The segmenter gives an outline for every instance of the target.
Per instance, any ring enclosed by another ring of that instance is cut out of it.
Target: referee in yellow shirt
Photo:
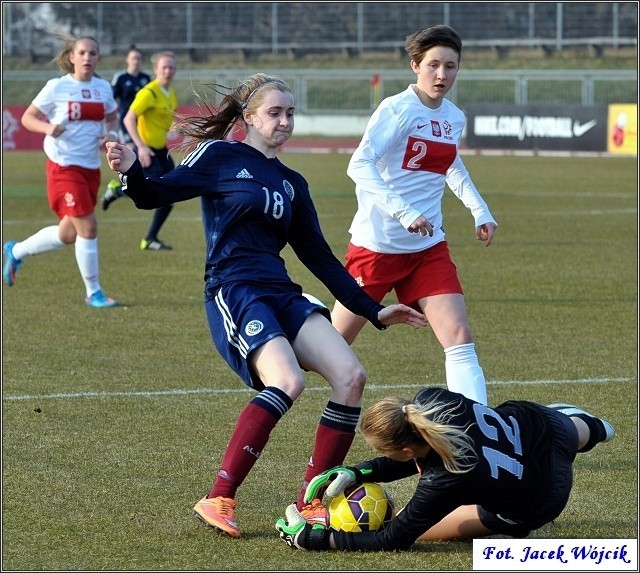
[[[175,165],[166,144],[168,133],[170,132],[178,105],[177,93],[170,85],[177,70],[175,53],[162,50],[151,57],[155,75],[155,79],[139,90],[124,119],[124,124],[135,146],[135,151],[142,166],[146,177],[161,176],[174,169]],[[147,235],[142,240],[139,247],[143,250],[169,250],[173,247],[158,239],[158,233],[171,212],[173,204],[155,210]]]

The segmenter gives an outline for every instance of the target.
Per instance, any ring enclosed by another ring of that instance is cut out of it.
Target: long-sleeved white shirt
[[[443,99],[441,106],[434,110],[423,105],[415,92],[412,84],[404,91],[382,101],[369,120],[362,139],[349,163],[347,173],[355,183],[358,208],[349,230],[352,244],[377,252],[396,254],[419,252],[444,240],[445,236],[442,226],[442,199],[446,183],[473,215],[476,226],[495,221],[483,199],[476,188],[458,152],[458,147],[466,119],[462,111],[447,99]],[[422,214],[434,227],[433,237],[410,233],[407,229]]]

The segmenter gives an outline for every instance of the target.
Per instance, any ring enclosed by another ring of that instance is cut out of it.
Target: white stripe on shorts
[[[235,346],[239,351],[243,358],[247,358],[248,345],[239,332],[236,325],[233,321],[228,308],[221,295],[221,289],[219,289],[216,294],[215,299],[216,304],[223,318],[225,331],[227,335],[227,339],[231,345]]]

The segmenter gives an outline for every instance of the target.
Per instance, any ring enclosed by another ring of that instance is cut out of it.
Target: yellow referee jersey
[[[168,96],[155,79],[138,91],[130,108],[137,116],[137,127],[140,137],[146,146],[160,150],[166,146],[167,135],[171,128],[178,105],[177,95],[174,89],[170,86]]]

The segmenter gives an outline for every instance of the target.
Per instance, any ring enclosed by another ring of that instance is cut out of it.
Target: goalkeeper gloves
[[[365,480],[365,474],[371,472],[371,470],[360,470],[354,467],[336,466],[314,477],[309,483],[305,492],[304,500],[307,504],[314,499],[321,498],[324,494],[326,505],[328,505],[332,499],[340,494],[350,485],[363,483]]]
[[[294,503],[286,509],[286,519],[278,519],[276,523],[276,529],[279,533],[281,539],[291,547],[306,550],[330,550],[330,530],[319,524],[309,524],[298,511]]]

